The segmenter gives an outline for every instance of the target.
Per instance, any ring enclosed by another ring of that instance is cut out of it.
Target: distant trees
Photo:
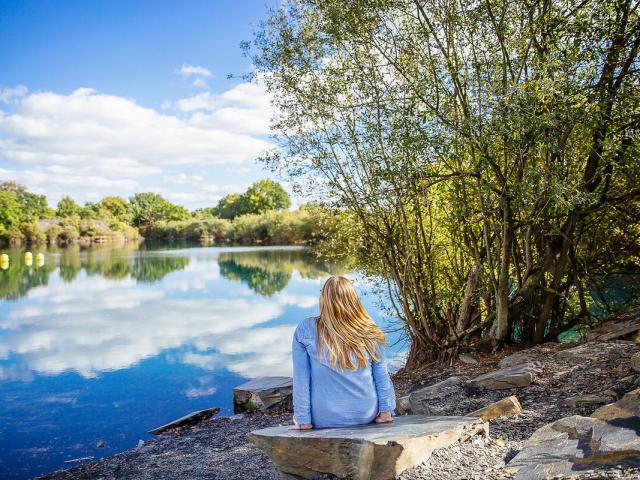
[[[158,194],[150,192],[136,194],[129,199],[131,210],[133,224],[144,229],[161,220],[173,221],[186,220],[192,217],[187,209],[181,206],[171,203]]]
[[[253,184],[243,193],[227,195],[213,208],[200,208],[191,212],[182,206],[170,202],[157,193],[149,192],[136,193],[127,199],[117,196],[108,196],[95,203],[87,202],[82,206],[69,196],[62,196],[55,211],[48,207],[46,197],[28,192],[23,186],[10,182],[0,183],[0,242],[13,244],[32,243],[70,244],[76,242],[107,241],[111,239],[134,239],[143,236],[159,240],[190,240],[212,243],[268,244],[309,243],[319,237],[315,222],[325,215],[312,215],[309,208],[303,207],[295,212],[287,211],[291,204],[289,196],[282,186],[272,180],[262,180]]]
[[[227,219],[233,219],[240,216],[248,214],[260,214],[272,210],[287,210],[291,205],[290,196],[280,184],[269,179],[256,182],[249,186],[243,195],[236,193],[227,195],[220,200],[217,206],[212,209],[212,214],[217,217]]]

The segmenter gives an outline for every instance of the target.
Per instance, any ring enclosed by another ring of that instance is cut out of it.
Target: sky
[[[243,191],[251,182],[273,176],[255,161],[260,153],[273,147],[268,128],[271,113],[268,96],[261,84],[242,79],[253,70],[250,60],[242,56],[240,41],[250,40],[260,21],[278,0],[0,0],[0,181],[12,180],[27,186],[30,191],[46,194],[52,207],[65,194],[79,202],[96,201],[107,195],[128,196],[136,192],[153,191],[190,209],[215,205],[224,194]]]

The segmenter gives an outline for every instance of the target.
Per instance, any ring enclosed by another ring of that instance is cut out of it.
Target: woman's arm
[[[294,421],[299,427],[303,429],[311,427],[310,381],[310,364],[308,352],[303,344],[297,339],[297,331],[294,335],[292,346],[293,358],[293,393]]]
[[[378,411],[381,413],[388,413],[389,417],[396,407],[396,399],[394,387],[388,372],[384,346],[380,346],[380,358],[378,362],[373,361],[371,365],[373,377],[378,397]]]

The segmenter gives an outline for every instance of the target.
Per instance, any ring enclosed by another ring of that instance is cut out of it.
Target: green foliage
[[[272,210],[283,210],[288,209],[291,205],[291,201],[289,195],[280,184],[271,180],[262,180],[251,184],[244,194],[238,194],[236,193],[227,195],[220,200],[217,206],[212,209],[212,214],[220,218],[229,219],[233,219],[248,214],[260,214]]]
[[[465,342],[491,341],[495,346],[516,340],[533,343],[555,338],[562,331],[591,320],[585,285],[595,276],[640,270],[640,137],[628,128],[638,124],[639,85],[638,10],[629,2],[579,1],[536,3],[489,0],[485,2],[452,2],[400,0],[390,2],[293,0],[276,9],[260,28],[248,53],[264,77],[276,109],[275,124],[281,149],[265,158],[272,168],[288,175],[295,188],[326,201],[350,219],[346,227],[334,223],[335,239],[352,238],[368,268],[386,277],[393,306],[413,340],[410,365],[445,358]],[[246,219],[246,232],[261,232],[259,219]]]
[[[23,221],[23,212],[22,207],[15,192],[4,190],[0,190],[0,236],[4,236],[7,235],[8,231],[13,228],[17,228]]]
[[[72,198],[68,196],[64,196],[58,203],[56,211],[56,216],[64,218],[75,216],[79,216],[82,209]]]
[[[169,202],[159,195],[151,192],[138,193],[129,199],[132,215],[132,219],[135,226],[147,228],[160,221],[175,221],[188,220],[191,216],[188,210],[181,206],[173,204]]]
[[[49,218],[53,215],[50,209],[49,210],[45,195],[39,195],[28,192],[25,187],[13,182],[2,182],[0,185],[0,191],[9,192],[13,192],[23,209],[23,214],[25,218],[36,220],[44,218]]]
[[[244,200],[246,207],[246,213],[257,214],[263,213],[272,210],[283,210],[288,209],[291,205],[291,201],[289,195],[279,183],[267,179],[253,183],[247,190],[244,195]]]
[[[244,196],[240,194],[235,193],[227,195],[220,200],[216,207],[212,208],[212,214],[217,217],[225,219],[233,219],[239,216],[246,214],[247,210]]]
[[[121,222],[130,223],[132,219],[132,209],[130,204],[124,198],[117,196],[107,196],[97,203],[95,207],[97,211],[102,217],[106,217],[105,212],[112,217]]]

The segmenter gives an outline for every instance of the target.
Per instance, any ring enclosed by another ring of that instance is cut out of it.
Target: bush
[[[21,231],[23,235],[24,240],[28,243],[33,244],[38,244],[46,242],[46,235],[42,230],[37,222],[30,222],[28,223],[24,223],[21,227]]]
[[[58,241],[61,234],[62,234],[63,228],[57,224],[51,224],[46,227],[44,232],[46,237],[47,242],[50,244],[56,244]]]

